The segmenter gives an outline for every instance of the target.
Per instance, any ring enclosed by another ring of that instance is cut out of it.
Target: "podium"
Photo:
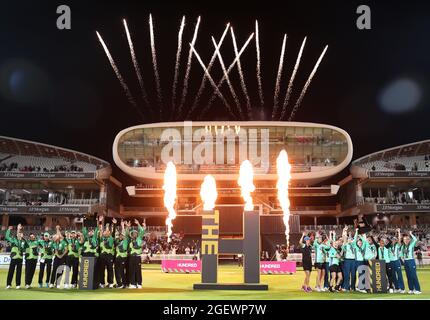
[[[78,284],[79,290],[92,290],[97,288],[95,283],[94,282],[94,276],[96,261],[97,257],[81,257],[79,269],[79,277]]]

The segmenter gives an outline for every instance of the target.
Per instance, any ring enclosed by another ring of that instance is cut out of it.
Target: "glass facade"
[[[261,134],[263,129],[268,130],[268,143],[270,171],[276,170],[276,159],[280,151],[285,148],[288,153],[289,160],[293,167],[293,172],[304,172],[316,170],[321,170],[338,165],[348,156],[348,142],[346,137],[340,132],[329,128],[315,127],[285,126],[243,126],[239,128],[231,126],[229,133],[237,134],[243,129],[250,138],[250,129],[256,129],[257,135],[257,154],[261,153]],[[131,167],[155,167],[155,171],[164,170],[164,164],[161,160],[161,152],[168,142],[159,141],[162,134],[165,129],[177,129],[180,133],[180,141],[172,141],[181,145],[182,151],[184,144],[184,126],[179,126],[171,128],[162,127],[152,128],[138,128],[127,132],[118,139],[118,153],[121,161]],[[209,170],[214,171],[219,170],[221,174],[226,172],[229,168],[236,173],[239,162],[239,140],[238,135],[235,141],[235,150],[234,159],[226,159],[232,156],[225,147],[224,151],[225,159],[224,166],[212,166],[203,171],[201,166],[196,169],[195,165],[187,165],[176,163],[177,170],[190,173],[197,172],[201,173]],[[216,129],[218,134],[227,132],[227,126],[207,127],[193,125],[192,132],[201,129],[212,132],[214,142]],[[202,142],[192,141],[193,149]],[[215,142],[213,146],[214,160],[216,149]],[[251,139],[247,139],[249,144]]]

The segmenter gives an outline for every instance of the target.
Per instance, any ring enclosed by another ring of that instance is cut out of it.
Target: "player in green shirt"
[[[125,227],[125,222],[121,220],[121,228],[120,232],[117,231],[115,235],[115,270],[116,288],[124,288],[127,283],[126,275],[125,271],[126,271],[128,255],[128,236],[127,238],[128,231]],[[113,223],[115,224],[117,220],[113,219]]]
[[[113,223],[113,230],[110,231],[109,224],[105,224],[105,229],[103,230],[104,217],[102,217],[100,228],[102,231],[100,241],[99,269],[98,271],[99,273],[100,285],[99,283],[100,288],[105,288],[105,270],[107,270],[107,282],[109,288],[113,288],[114,277],[114,273],[113,269],[115,249],[114,243],[114,239],[112,233],[114,232],[116,221]]]
[[[53,288],[56,284],[58,289],[59,288],[60,288],[59,284],[57,284],[57,272],[58,267],[59,267],[66,264],[66,258],[68,251],[68,244],[64,237],[61,233],[60,230],[60,226],[56,225],[56,233],[53,237],[54,258],[51,279],[50,284],[50,288]]]
[[[26,245],[25,248],[25,288],[30,289],[36,268],[38,259],[39,249],[39,244],[34,233],[29,234],[29,239],[25,240]]]
[[[72,275],[70,285],[65,283],[65,289],[72,288],[72,289],[77,288],[77,284],[79,269],[79,265],[80,249],[81,247],[80,242],[80,238],[76,231],[71,231],[70,233],[66,233],[66,241],[68,245],[68,250],[66,258],[66,264],[72,271]]]
[[[50,238],[50,233],[44,232],[42,239],[38,240],[39,250],[40,256],[39,275],[38,282],[41,289],[43,286],[43,279],[46,266],[46,276],[45,283],[46,287],[49,287],[50,276],[51,276],[52,261],[54,253],[53,242]]]
[[[138,220],[136,218],[134,221],[137,226],[138,226],[138,230],[132,230],[128,233],[130,238],[129,241],[129,274],[130,284],[129,288],[133,289],[137,288],[142,289],[142,282],[141,259],[142,251],[143,239],[145,232],[145,222],[141,226]],[[130,227],[130,224],[127,226]]]
[[[15,279],[16,283],[16,289],[20,289],[23,259],[23,255],[25,250],[25,245],[26,247],[25,241],[23,238],[22,228],[21,224],[18,224],[17,229],[16,238],[12,234],[13,227],[9,226],[8,230],[6,231],[5,240],[9,243],[11,247],[9,268],[7,278],[7,284],[6,289],[10,289],[11,287],[13,277],[16,269]]]

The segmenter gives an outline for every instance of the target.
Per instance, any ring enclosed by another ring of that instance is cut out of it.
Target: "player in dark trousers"
[[[312,248],[311,240],[309,236],[307,236],[306,232],[303,232],[302,236],[299,242],[300,249],[302,253],[302,263],[303,269],[305,273],[305,277],[304,282],[302,286],[302,290],[306,292],[312,292],[312,290],[310,286],[310,277],[312,270],[312,252],[313,246]]]
[[[33,233],[31,233],[28,240],[26,240],[25,259],[25,288],[30,290],[36,267],[38,259],[39,244],[38,241]]]
[[[97,288],[99,283],[99,273],[97,272],[98,264],[97,260],[99,255],[98,251],[99,241],[99,228],[97,227],[93,230],[89,230],[85,227],[83,227],[82,232],[80,239],[80,243],[82,247],[82,251],[81,252],[82,256],[87,257],[96,257],[95,261],[94,272],[93,278],[94,288]]]
[[[407,279],[409,290],[408,294],[421,294],[421,291],[416,269],[416,266],[414,254],[414,249],[417,242],[417,238],[413,235],[411,231],[410,231],[409,235],[405,235],[403,238],[403,244],[401,248]],[[399,232],[399,238],[401,238],[400,230]]]
[[[50,278],[51,274],[52,264],[53,254],[54,256],[53,242],[50,238],[50,234],[46,232],[43,234],[43,238],[38,240],[40,256],[39,274],[38,281],[39,287],[42,288],[43,286],[43,280],[45,272],[46,267],[46,274],[45,283],[46,287],[49,287]]]
[[[356,261],[356,254],[355,247],[353,243],[354,242],[354,238],[350,236],[348,238],[348,227],[346,226],[343,230],[342,236],[343,238],[342,252],[343,254],[343,278],[342,291],[349,291],[355,290],[356,276],[356,271],[355,267]]]
[[[72,288],[72,289],[77,288],[77,284],[79,268],[80,246],[80,240],[76,231],[71,231],[71,233],[66,234],[66,240],[68,244],[68,252],[66,258],[66,263],[72,272],[72,278],[71,276],[70,286],[67,282],[65,285],[65,289]]]
[[[125,225],[124,221],[121,221],[121,230],[117,234],[115,240],[115,271],[116,287],[123,289],[127,284],[126,275],[125,270],[126,272],[126,265],[128,257],[128,240],[126,235],[129,231],[125,229]],[[117,220],[113,219],[113,223],[115,224]]]
[[[9,226],[8,230],[6,231],[5,240],[11,245],[10,260],[9,268],[7,278],[7,285],[6,289],[10,289],[11,287],[13,277],[15,272],[16,289],[20,289],[23,259],[23,256],[25,249],[26,244],[23,238],[22,227],[20,223],[17,227],[17,232],[16,237],[13,237],[11,233],[13,227]]]
[[[141,226],[138,220],[137,219],[133,220],[138,227],[138,231],[134,230],[130,231],[129,236],[130,236],[129,245],[129,267],[128,272],[129,270],[130,289],[142,289],[142,281],[141,260],[143,239],[145,232],[145,222]],[[130,227],[130,224],[127,226]]]
[[[115,249],[114,243],[114,239],[112,236],[112,232],[109,228],[109,224],[105,224],[105,228],[103,231],[103,227],[104,217],[100,228],[102,233],[100,241],[99,271],[100,282],[99,287],[104,289],[105,285],[105,269],[107,272],[107,282],[109,288],[113,288],[114,277],[114,273],[113,269]],[[116,225],[116,219],[115,222]]]
[[[389,247],[389,251],[390,263],[392,271],[393,285],[396,293],[405,293],[405,289],[402,271],[401,263],[400,259],[401,255],[401,245],[399,241],[396,237],[392,237],[391,242],[388,247]],[[396,230],[400,233],[400,228]]]
[[[56,226],[57,233],[53,236],[54,244],[53,242],[54,252],[54,259],[53,264],[50,284],[50,288],[54,288],[55,284],[58,289],[60,286],[57,282],[58,278],[57,277],[57,270],[61,265],[66,265],[66,258],[68,251],[68,244],[63,236],[60,231],[60,226]]]

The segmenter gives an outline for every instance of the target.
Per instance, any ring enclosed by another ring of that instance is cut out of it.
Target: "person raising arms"
[[[20,289],[21,281],[22,270],[23,258],[24,253],[26,244],[24,238],[23,240],[22,225],[18,223],[16,237],[12,236],[13,227],[9,226],[8,230],[6,231],[5,240],[11,245],[10,260],[9,268],[7,278],[7,284],[6,289],[10,289],[11,287],[13,277],[15,273],[16,289]]]
[[[413,234],[411,230],[408,235],[403,236],[403,244],[401,248],[407,279],[409,290],[409,294],[421,294],[421,290],[416,270],[416,265],[414,255],[414,249],[417,242],[417,238]],[[401,235],[399,230],[399,232],[399,238]]]
[[[53,237],[54,242],[53,245],[55,254],[53,263],[51,279],[50,284],[50,288],[52,288],[56,285],[59,290],[60,286],[57,282],[58,278],[57,277],[57,271],[58,267],[66,264],[66,256],[68,252],[68,244],[64,237],[61,233],[59,224],[56,227],[56,233]]]
[[[45,232],[42,238],[38,240],[40,256],[39,274],[38,281],[39,287],[42,288],[43,286],[43,280],[45,272],[46,267],[46,273],[45,284],[48,289],[50,280],[52,264],[54,252],[53,243],[48,232]]]
[[[128,255],[128,229],[125,229],[125,222],[121,219],[121,230],[115,234],[115,270],[116,288],[124,288],[127,283],[125,269],[126,271],[126,267]],[[111,221],[115,224],[117,222],[115,218]]]
[[[342,236],[343,240],[342,250],[344,259],[343,264],[343,276],[344,278],[342,287],[343,291],[349,291],[355,289],[356,277],[355,267],[356,261],[356,257],[355,246],[353,245],[354,237],[348,237],[348,228],[346,225],[343,230]]]
[[[312,271],[312,246],[310,237],[309,236],[308,237],[306,232],[303,232],[302,236],[299,241],[299,244],[302,255],[302,264],[305,275],[304,284],[303,282],[302,290],[306,292],[312,292],[312,290],[309,283],[310,281],[310,275]]]
[[[129,258],[129,276],[130,284],[129,288],[132,289],[142,289],[142,282],[141,259],[142,251],[143,239],[145,232],[146,227],[144,222],[141,226],[138,220],[136,218],[134,221],[137,226],[138,226],[138,230],[131,230],[129,234],[130,235],[129,246],[130,251]]]

